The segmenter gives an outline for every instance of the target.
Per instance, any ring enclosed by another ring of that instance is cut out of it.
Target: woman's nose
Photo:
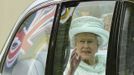
[[[87,42],[84,42],[84,47],[88,47],[89,46]]]

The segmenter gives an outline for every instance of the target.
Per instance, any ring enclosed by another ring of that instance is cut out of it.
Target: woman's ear
[[[100,37],[98,35],[96,39],[97,39],[97,46],[99,49],[100,44],[100,40],[99,42]]]
[[[76,43],[77,39],[75,35],[74,40],[74,47],[78,46],[77,45],[77,41]]]
[[[99,43],[98,41],[97,46],[99,49]]]
[[[77,44],[75,40],[74,42],[74,46],[76,49]]]

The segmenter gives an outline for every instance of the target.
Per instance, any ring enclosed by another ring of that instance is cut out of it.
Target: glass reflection
[[[112,2],[100,1],[102,2],[96,1],[98,2],[84,2],[79,4],[76,8],[74,12],[73,17],[70,28],[69,32],[70,44],[71,47],[70,56],[67,66],[64,72],[64,75],[105,75],[106,64],[107,52],[107,47],[109,38],[109,34],[111,25],[111,23],[115,2],[110,3]]]

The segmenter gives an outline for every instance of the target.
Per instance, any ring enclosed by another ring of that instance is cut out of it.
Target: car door
[[[54,22],[57,11],[58,6],[57,4],[59,3],[55,2],[41,2],[33,7],[23,15],[24,16],[20,18],[19,21],[15,27],[8,40],[3,50],[4,51],[3,54],[0,65],[0,69],[1,75],[44,75],[45,73],[46,63],[47,59],[49,42],[51,34],[51,32]]]
[[[66,74],[66,70],[68,67],[68,63],[70,63],[70,59],[71,53],[73,49],[70,44],[71,40],[69,38],[69,32],[72,20],[78,17],[83,16],[94,16],[99,18],[103,20],[105,27],[106,30],[109,31],[109,40],[108,44],[104,47],[100,49],[100,54],[105,55],[106,57],[105,72],[106,73],[102,75],[132,75],[134,74],[133,69],[133,14],[134,16],[133,8],[134,6],[133,1],[93,1],[89,1],[85,0],[87,1],[71,1],[63,2],[61,5],[61,13],[59,16],[57,23],[58,27],[59,27],[57,31],[57,36],[55,44],[55,49],[56,50],[52,51],[52,56],[54,60],[52,60],[48,61],[48,64],[50,63],[53,65],[50,69],[49,65],[46,67],[48,68],[46,74],[51,75],[68,75]],[[85,75],[83,71],[82,73],[84,75]]]
[[[118,33],[115,33],[115,29],[114,29],[115,27],[113,27],[113,32],[112,32],[113,34],[116,38],[116,40],[111,40],[111,44],[115,44],[113,46],[115,50],[114,52],[113,50],[109,48],[110,52],[109,50],[109,55],[110,59],[107,61],[109,61],[107,71],[109,72],[108,75],[133,75],[134,73],[134,67],[133,69],[134,65],[133,63],[134,59],[134,52],[133,54],[134,46],[134,33],[133,35],[134,29],[134,5],[133,1],[125,1],[121,3],[120,12],[120,16],[117,17],[119,18],[113,18],[119,21],[118,22],[114,20],[115,23],[117,23],[112,26],[117,26],[117,25],[118,23],[118,25],[117,29],[116,29]],[[119,15],[119,12],[118,11],[115,13]],[[111,61],[109,60],[114,61],[116,62],[109,62]]]
[[[51,40],[51,44],[49,48],[55,47],[55,49],[51,49],[50,55],[48,57],[47,64],[49,64],[46,68],[46,75],[67,75],[66,72],[67,67],[71,56],[71,52],[72,52],[74,48],[71,45],[71,41],[69,37],[69,33],[72,20],[74,20],[76,18],[84,16],[93,16],[98,18],[105,23],[105,27],[104,25],[105,30],[111,33],[111,25],[114,12],[117,7],[117,6],[121,6],[121,2],[115,1],[90,1],[84,0],[86,1],[72,1],[62,2],[60,5],[60,13],[57,20],[56,24],[58,28],[56,29],[52,32],[55,37],[56,41],[52,42]],[[101,48],[99,48],[98,54],[103,55],[106,59],[108,62],[105,63],[105,65],[111,61],[109,61],[107,60],[109,55],[106,54],[108,54],[107,52],[109,51],[107,47],[112,44],[108,44]],[[106,69],[108,67],[105,67],[105,71]],[[113,61],[111,62],[115,62],[117,61]],[[83,75],[85,75],[84,73],[83,71]],[[116,65],[112,66],[115,67]],[[112,33],[111,36],[113,36]],[[105,73],[104,75],[106,75]],[[107,75],[109,75],[108,73]],[[55,31],[57,32],[54,32]],[[51,65],[53,66],[50,66]]]
[[[19,23],[15,29],[8,43],[5,48],[5,52],[2,58],[0,66],[0,70],[2,75],[66,75],[66,70],[68,69],[68,65],[70,61],[71,54],[74,48],[71,45],[71,41],[69,37],[69,33],[71,24],[74,19],[83,16],[93,16],[98,18],[104,22],[104,27],[109,33],[110,34],[108,44],[101,48],[99,48],[98,54],[104,55],[104,56],[106,60],[104,60],[106,66],[103,69],[105,70],[104,75],[133,75],[133,61],[132,63],[133,57],[133,33],[132,35],[133,29],[133,7],[134,7],[132,2],[124,1],[105,1],[97,0],[91,1],[84,0],[82,1],[65,1],[60,3],[40,4],[31,10],[29,12]],[[84,75],[84,71],[83,74]]]

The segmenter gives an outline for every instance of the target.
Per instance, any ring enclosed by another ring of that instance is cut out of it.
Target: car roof
[[[44,3],[48,4],[53,2],[57,2],[58,1],[54,1],[42,0],[37,0],[35,1],[22,13],[15,24],[15,25],[19,25],[18,24],[26,15],[30,10],[39,5],[43,3]]]

